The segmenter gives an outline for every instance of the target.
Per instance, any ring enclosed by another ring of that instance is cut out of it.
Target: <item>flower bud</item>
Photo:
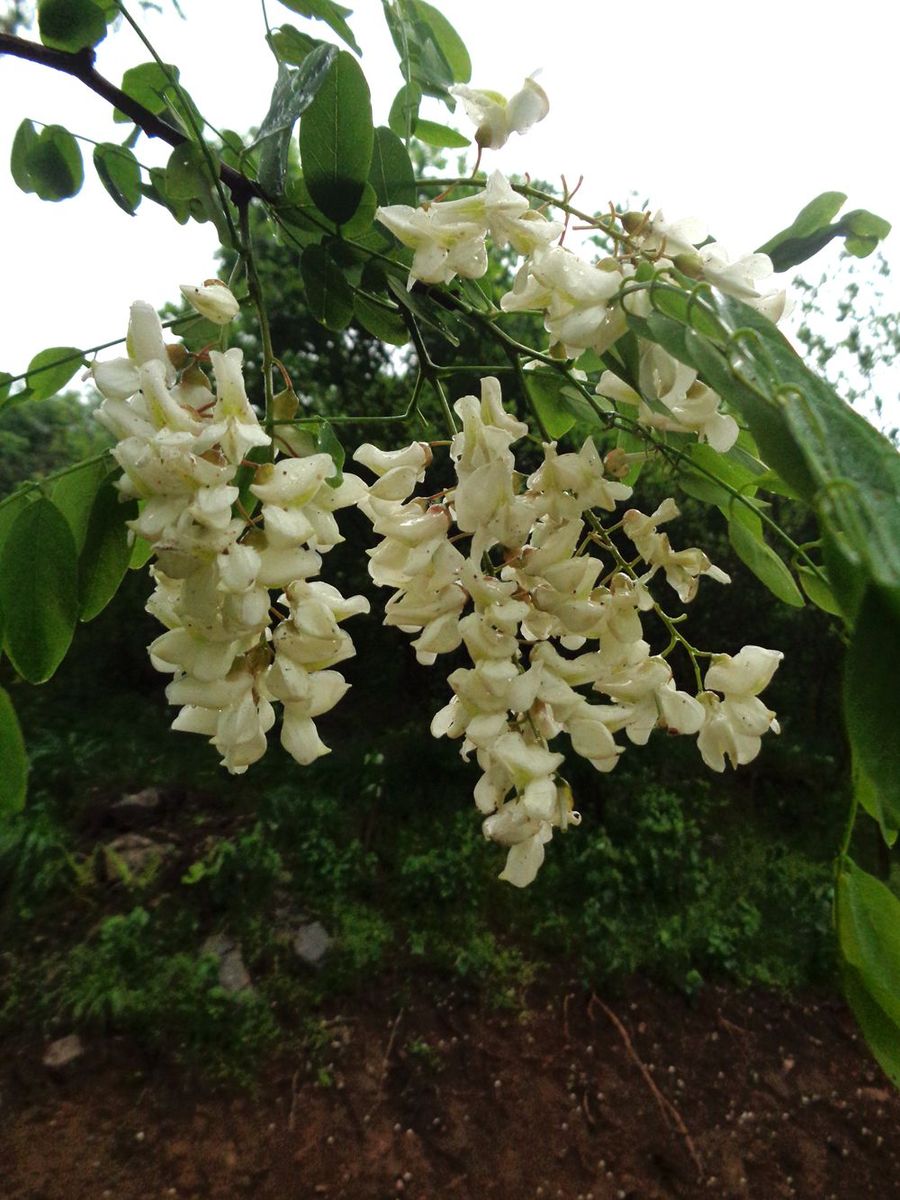
[[[226,325],[239,313],[239,304],[227,285],[217,279],[208,279],[201,286],[191,285],[180,285],[180,289],[185,299],[198,313],[216,325]]]
[[[637,234],[643,231],[645,227],[649,224],[649,214],[645,212],[640,212],[630,211],[621,215],[621,222],[626,232],[631,235]]]
[[[620,448],[615,448],[608,452],[603,461],[605,472],[608,476],[618,479],[624,478],[627,474],[629,469],[628,465],[626,452]]]
[[[694,279],[700,279],[704,277],[704,265],[700,256],[695,253],[683,253],[675,256],[673,260],[674,266],[683,274]]]

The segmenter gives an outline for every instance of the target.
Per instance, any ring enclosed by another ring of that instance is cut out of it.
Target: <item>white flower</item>
[[[783,657],[783,653],[753,645],[747,645],[734,657],[724,654],[714,656],[704,682],[707,688],[733,695],[756,696],[769,684]]]
[[[696,371],[677,360],[656,344],[645,346],[642,351],[639,368],[640,393],[635,391],[610,371],[604,371],[596,388],[597,393],[619,402],[637,406],[639,422],[651,428],[696,433],[699,441],[708,443],[720,453],[725,453],[734,445],[739,433],[738,423],[732,417],[719,411],[720,396],[698,379]]]
[[[603,464],[592,440],[589,436],[577,453],[556,454],[556,443],[544,444],[544,463],[528,480],[529,491],[537,495],[541,510],[560,522],[572,520],[588,509],[599,507],[610,512],[614,510],[617,501],[629,498],[633,492],[629,486],[605,478]]]
[[[238,464],[251,447],[270,445],[270,439],[261,426],[247,396],[242,375],[243,352],[235,347],[224,353],[212,350],[209,355],[215,372],[217,397],[212,414],[212,422],[205,430],[203,440],[208,447],[218,443],[230,462]]]
[[[636,547],[641,557],[653,570],[645,577],[644,583],[661,567],[668,581],[684,604],[692,601],[698,591],[698,577],[705,574],[719,583],[730,583],[730,576],[714,565],[698,547],[674,552],[666,534],[658,532],[657,526],[680,515],[674,499],[670,497],[664,500],[650,517],[635,509],[627,510],[622,521],[623,531]]]
[[[568,357],[574,357],[583,350],[593,346],[607,345],[609,303],[624,283],[624,278],[615,260],[607,260],[602,266],[593,266],[564,248],[556,246],[537,251],[525,263],[517,276],[512,290],[501,298],[501,308],[505,311],[545,310],[544,326],[556,341],[563,345]]]
[[[500,246],[509,244],[520,254],[530,254],[559,237],[563,228],[561,223],[548,221],[541,213],[531,208],[527,199],[513,189],[506,177],[498,170],[489,176],[484,190],[456,200],[433,203],[429,211],[438,221],[451,223],[463,221],[475,223],[486,228],[494,242]]]
[[[415,251],[408,279],[408,289],[417,280],[428,283],[448,283],[457,275],[477,279],[487,271],[487,255],[484,243],[485,229],[479,222],[466,221],[450,222],[439,218],[437,204],[430,209],[414,208],[402,204],[377,208],[375,217],[390,230],[402,244]]]
[[[520,90],[508,100],[501,93],[462,86],[455,86],[449,90],[462,99],[468,116],[476,126],[475,142],[482,148],[498,149],[505,144],[511,133],[523,133],[545,118],[549,110],[549,102],[545,93],[532,76],[528,76]]]
[[[624,226],[645,253],[651,255],[664,254],[669,260],[683,254],[696,254],[695,247],[701,244],[708,236],[706,224],[698,218],[689,217],[671,221],[667,221],[662,210],[658,210],[652,217],[645,213],[626,213],[623,219]]]
[[[726,756],[734,767],[746,764],[756,757],[761,747],[761,737],[768,731],[781,732],[774,713],[760,701],[757,694],[768,685],[783,656],[781,652],[750,645],[743,648],[737,656],[716,655],[705,677],[705,687],[724,693],[721,701],[712,690],[702,693],[698,698],[705,708],[705,720],[698,737],[698,747],[707,766],[718,772],[724,771]]]
[[[126,348],[129,358],[139,366],[151,361],[159,361],[164,365],[167,386],[171,386],[175,380],[175,370],[169,358],[163,336],[162,326],[158,315],[153,307],[145,301],[136,301],[131,305],[129,324],[126,340]]]
[[[185,299],[198,313],[213,323],[219,325],[226,325],[239,313],[239,303],[225,283],[217,279],[208,279],[201,285],[180,285],[180,290]]]
[[[124,401],[132,397],[140,389],[140,375],[138,366],[131,358],[118,358],[104,362],[94,362],[89,371],[97,388],[108,401]]]
[[[784,290],[762,290],[771,280],[774,272],[771,260],[767,255],[760,253],[751,254],[732,262],[728,251],[719,243],[710,243],[698,250],[704,277],[723,292],[742,300],[760,311],[772,321],[778,321],[785,311],[786,294]]]

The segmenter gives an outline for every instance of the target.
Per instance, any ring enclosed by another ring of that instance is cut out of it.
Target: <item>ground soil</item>
[[[152,1197],[366,1200],[465,1200],[469,1198],[572,1200],[658,1200],[687,1197],[824,1200],[900,1197],[897,1138],[900,1100],[868,1055],[847,1011],[836,1002],[709,988],[693,1003],[643,983],[602,998],[559,980],[533,986],[515,1010],[490,1010],[423,984],[404,1007],[376,991],[326,1016],[321,1044],[313,1056],[283,1056],[266,1065],[251,1091],[213,1090],[144,1059],[124,1041],[87,1041],[84,1055],[63,1073],[41,1065],[42,1048],[22,1044],[4,1054],[0,1120],[0,1195],[6,1200],[148,1200]]]

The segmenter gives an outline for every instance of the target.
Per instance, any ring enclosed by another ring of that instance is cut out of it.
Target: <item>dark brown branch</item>
[[[175,148],[189,140],[183,132],[146,108],[97,72],[94,67],[95,57],[94,51],[88,48],[75,52],[54,49],[0,31],[0,55],[7,54],[71,75],[113,106],[123,112],[150,137],[158,138]],[[258,186],[239,172],[225,164],[219,164],[219,177],[229,189],[234,203],[239,207],[245,206],[254,197],[265,198]]]

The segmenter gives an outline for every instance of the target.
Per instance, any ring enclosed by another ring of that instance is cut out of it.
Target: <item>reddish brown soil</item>
[[[696,1005],[641,984],[624,997],[600,1000],[562,984],[552,991],[532,990],[522,1010],[483,1012],[453,997],[435,1000],[422,985],[415,1002],[399,1010],[384,997],[368,996],[328,1019],[328,1041],[315,1058],[271,1063],[252,1092],[225,1094],[187,1086],[184,1078],[139,1061],[125,1045],[93,1042],[69,1074],[57,1078],[40,1065],[40,1048],[23,1048],[7,1054],[0,1108],[0,1196],[8,1200],[148,1200],[152,1197],[368,1200],[462,1200],[466,1198],[636,1200],[705,1196],[816,1200],[900,1197],[897,1140],[900,1100],[870,1060],[845,1009],[829,1002],[790,1003],[772,995],[708,989]]]

